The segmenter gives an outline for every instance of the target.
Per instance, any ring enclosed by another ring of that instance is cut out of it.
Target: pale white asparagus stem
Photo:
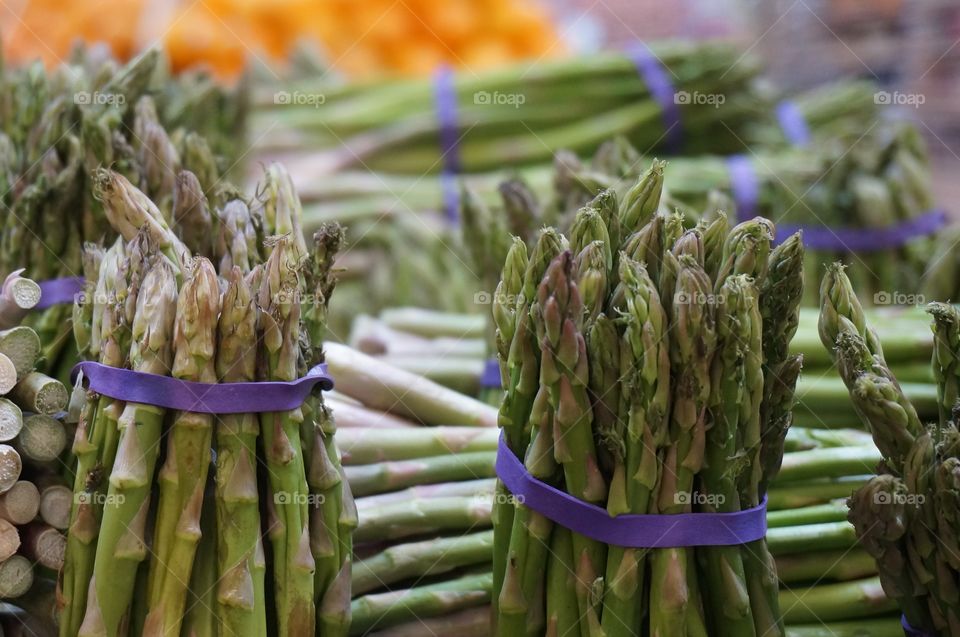
[[[39,337],[34,330],[26,326],[19,326],[0,331],[0,353],[6,356],[13,364],[16,370],[17,380],[21,379],[33,370],[41,352],[41,345]]]
[[[357,399],[369,407],[380,409],[429,425],[497,426],[498,409],[442,386],[410,372],[397,368],[341,344],[329,343],[326,347],[326,359],[331,375],[335,378],[340,391]]]
[[[43,523],[35,523],[26,526],[21,529],[21,553],[38,564],[55,571],[59,571],[63,566],[66,547],[66,537],[61,531]]]
[[[43,521],[57,529],[64,530],[68,529],[73,496],[72,490],[64,484],[56,483],[51,483],[40,487],[39,504],[39,517]]]
[[[358,498],[355,504],[361,513],[387,505],[430,498],[461,497],[469,497],[492,502],[496,484],[496,478],[484,478],[479,479],[428,485],[420,485],[397,491]]]
[[[22,461],[16,449],[9,445],[4,444],[0,444],[0,493],[4,493],[10,489],[20,478],[22,470]]]
[[[69,399],[69,394],[65,386],[59,381],[40,372],[33,371],[21,378],[11,391],[8,396],[24,410],[50,415],[63,411],[66,407]]]
[[[38,516],[40,505],[40,493],[36,485],[32,482],[24,480],[19,480],[5,493],[0,495],[0,518],[18,526],[27,524]]]
[[[0,599],[15,599],[24,595],[30,590],[34,581],[34,567],[30,560],[22,555],[13,555],[0,563]]]
[[[13,402],[5,398],[0,398],[0,442],[7,442],[13,439],[21,432],[23,424],[22,410]]]
[[[6,560],[16,553],[20,549],[21,541],[19,531],[15,525],[5,519],[0,519],[0,561]]]
[[[6,354],[0,353],[0,395],[5,395],[11,390],[16,383],[17,379],[17,370],[12,360]]]
[[[328,406],[334,411],[338,430],[354,428],[369,428],[373,429],[390,428],[417,428],[417,424],[409,420],[382,411],[371,409],[341,394],[332,393],[325,396],[325,400]]]
[[[0,329],[5,329],[19,325],[31,309],[39,303],[41,295],[41,290],[38,284],[30,279],[20,275],[25,271],[21,269],[9,274],[0,288]]]
[[[67,433],[62,423],[49,415],[41,414],[33,414],[26,417],[23,422],[23,427],[18,435],[11,443],[24,461],[31,461],[35,463],[47,463],[56,460],[66,447],[68,440]]]
[[[410,430],[405,428],[397,430],[386,429],[371,431],[363,429],[355,429],[338,432],[336,443],[341,452],[343,465],[356,465],[390,461],[405,460],[456,453],[496,450],[499,432],[492,429],[480,429],[464,427],[438,427]]]

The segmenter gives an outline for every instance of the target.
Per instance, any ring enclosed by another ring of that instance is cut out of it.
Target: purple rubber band
[[[811,134],[806,120],[798,106],[793,102],[789,100],[784,100],[777,105],[775,110],[778,121],[786,139],[795,146],[803,146],[809,144],[811,140]]]
[[[880,228],[828,227],[784,225],[778,227],[778,240],[782,240],[799,230],[803,232],[804,244],[811,249],[832,251],[855,252],[868,252],[899,248],[912,239],[933,234],[946,223],[946,213],[939,209],[935,209],[895,225]]]
[[[462,171],[458,143],[457,101],[454,83],[454,73],[448,66],[441,66],[435,74],[435,105],[436,115],[439,125],[439,139],[441,147],[443,167],[441,174],[441,184],[443,195],[445,213],[449,222],[455,225],[459,223],[459,194],[456,176]]]
[[[636,43],[628,49],[628,54],[653,97],[660,106],[665,132],[667,150],[673,153],[680,151],[682,143],[682,128],[680,110],[677,100],[677,93],[667,71],[659,60],[652,54],[647,46],[641,43]]]
[[[912,627],[909,623],[905,615],[901,615],[901,624],[906,637],[933,637],[933,635],[925,632],[925,631]]]
[[[480,378],[480,387],[487,389],[498,389],[502,388],[502,382],[499,362],[497,358],[492,358],[485,361],[484,368]]]
[[[897,248],[916,238],[933,234],[948,221],[944,210],[934,209],[902,222],[882,228],[854,227],[831,227],[789,224],[778,224],[776,244],[799,231],[803,233],[804,245],[810,249],[841,252],[870,252]],[[758,213],[759,193],[759,182],[750,159],[742,154],[727,158],[731,192],[737,209],[737,218],[742,221],[752,218]]]
[[[333,379],[326,374],[326,365],[322,364],[311,369],[305,377],[290,382],[278,381],[224,383],[215,384],[186,381],[170,377],[107,366],[94,362],[80,362],[72,369],[71,376],[74,382],[80,370],[89,382],[89,389],[118,400],[153,405],[170,409],[203,413],[222,414],[286,411],[300,407],[316,385],[327,392],[334,387]]]
[[[50,307],[54,305],[72,303],[75,301],[76,295],[82,292],[84,288],[84,281],[83,277],[65,277],[38,282],[41,292],[41,297],[39,303],[33,308],[36,310],[42,310]]]
[[[506,445],[505,439],[501,434],[496,463],[496,474],[515,497],[525,505],[564,527],[587,537],[607,544],[638,548],[662,548],[739,545],[762,539],[766,536],[766,497],[759,506],[733,513],[688,513],[672,515],[633,514],[611,517],[605,509],[582,501],[569,494],[554,488],[532,477]]]
[[[759,199],[759,184],[750,159],[744,155],[734,155],[727,159],[731,191],[736,207],[737,218],[742,221],[750,219],[756,216]]]

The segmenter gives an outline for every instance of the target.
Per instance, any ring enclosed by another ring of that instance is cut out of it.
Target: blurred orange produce
[[[117,56],[125,59],[144,47],[163,42],[175,70],[205,65],[224,79],[235,78],[251,60],[282,65],[299,43],[307,42],[319,49],[331,67],[353,77],[398,73],[406,75],[430,73],[442,64],[472,69],[494,66],[510,60],[555,56],[563,50],[554,26],[537,0],[203,0],[178,3],[153,0],[11,0],[0,4],[0,32],[5,57],[17,63],[39,58],[49,65],[63,61],[77,40],[108,42]]]

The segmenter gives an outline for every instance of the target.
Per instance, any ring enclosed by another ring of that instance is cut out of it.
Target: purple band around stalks
[[[73,304],[77,294],[81,293],[84,288],[84,281],[83,277],[65,277],[38,282],[41,292],[41,297],[39,303],[33,308],[36,310],[42,310],[58,304]]]
[[[947,218],[944,210],[934,209],[896,224],[882,228],[864,227],[831,227],[789,224],[778,224],[776,241],[780,242],[797,232],[802,230],[804,243],[809,249],[839,252],[869,252],[899,248],[913,239],[933,234],[946,223]],[[757,216],[759,207],[759,182],[750,159],[742,154],[727,158],[731,191],[737,210],[737,218],[742,221]]]
[[[480,378],[480,387],[487,389],[498,389],[502,388],[502,382],[499,362],[497,358],[492,358],[485,361],[484,368]]]
[[[634,64],[652,96],[660,106],[665,129],[666,147],[668,151],[674,153],[679,152],[682,142],[682,127],[679,106],[677,102],[677,94],[668,72],[657,58],[652,54],[647,46],[641,43],[637,43],[628,49],[628,55]]]
[[[531,476],[523,465],[509,449],[501,434],[496,463],[497,475],[513,495],[524,505],[566,528],[590,538],[607,544],[638,548],[661,548],[739,545],[762,539],[766,536],[766,499],[757,507],[734,513],[688,513],[671,515],[633,514],[611,517],[605,509],[582,501],[569,494],[548,485]]]
[[[759,199],[759,184],[750,159],[744,155],[734,155],[727,159],[727,164],[729,173],[731,193],[735,203],[737,218],[742,221],[756,217]]]
[[[170,377],[111,367],[90,361],[77,364],[71,372],[73,381],[81,371],[92,391],[123,401],[154,405],[168,409],[215,414],[247,413],[284,411],[299,408],[317,385],[327,392],[334,387],[333,379],[326,374],[326,365],[322,364],[311,369],[305,377],[290,382],[278,381],[223,383],[214,384],[186,381]]]
[[[909,623],[905,615],[901,615],[901,624],[906,637],[933,637],[933,635],[922,630],[912,627]]]
[[[785,99],[776,106],[776,115],[782,131],[787,140],[794,146],[804,146],[810,143],[811,139],[811,133],[802,112],[794,102]]]
[[[456,177],[461,171],[458,143],[459,130],[457,118],[457,101],[454,83],[454,72],[448,67],[444,66],[437,70],[435,78],[435,103],[436,115],[439,125],[439,139],[441,147],[443,167],[441,175],[441,185],[443,193],[443,202],[445,213],[451,224],[459,223],[459,195]]]

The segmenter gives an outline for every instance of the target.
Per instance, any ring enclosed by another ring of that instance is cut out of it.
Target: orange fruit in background
[[[40,58],[49,66],[65,60],[77,39],[107,42],[118,57],[126,60],[143,47],[162,41],[176,70],[204,66],[223,79],[236,78],[254,57],[281,66],[299,41],[313,39],[336,70],[358,76],[393,74],[418,75],[430,74],[441,64],[479,69],[512,60],[558,54],[557,34],[545,10],[533,0],[272,0],[206,0],[173,5],[142,0],[22,0],[0,5],[0,31],[5,57],[18,64]]]

